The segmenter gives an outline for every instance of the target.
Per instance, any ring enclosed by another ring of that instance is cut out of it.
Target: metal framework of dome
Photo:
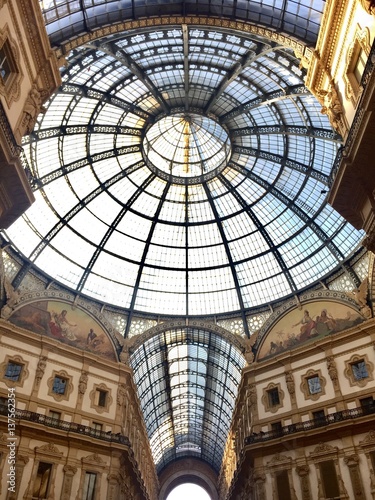
[[[296,294],[339,268],[359,244],[361,236],[325,202],[332,168],[340,143],[316,99],[305,89],[304,73],[291,49],[257,35],[206,23],[187,16],[246,21],[268,27],[311,44],[315,43],[324,2],[314,1],[279,1],[193,2],[83,1],[45,0],[40,3],[53,47],[62,46],[68,40],[106,25],[153,16],[181,16],[181,24],[167,22],[95,38],[71,51],[62,72],[62,85],[48,103],[33,132],[22,143],[31,166],[36,202],[2,237],[24,256],[26,264],[21,274],[34,266],[74,292],[127,311],[140,313],[183,317],[237,313],[245,319],[246,311]],[[157,336],[137,350],[131,359],[154,455],[159,468],[178,456],[198,455],[218,470],[242,366],[238,353],[225,341],[204,331],[185,328]],[[218,423],[224,403],[228,406],[226,422]],[[197,427],[202,419],[205,423],[202,434]],[[190,400],[184,407],[182,393]]]

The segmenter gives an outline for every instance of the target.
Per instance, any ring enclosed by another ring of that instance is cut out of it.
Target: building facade
[[[0,356],[0,499],[164,500],[175,486],[189,480],[204,487],[213,500],[314,500],[375,498],[374,366],[375,350],[373,243],[374,186],[372,161],[375,17],[372,2],[331,0],[316,8],[297,1],[299,12],[255,1],[253,6],[204,4],[145,4],[108,1],[87,6],[72,2],[5,0],[0,1],[1,110],[0,159],[1,291]]]

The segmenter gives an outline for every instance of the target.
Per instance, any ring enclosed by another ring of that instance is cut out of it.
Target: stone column
[[[254,481],[256,494],[256,498],[259,500],[266,500],[265,487],[265,482],[266,478],[265,478],[264,474],[258,473],[255,470],[254,475]]]
[[[310,482],[308,477],[310,470],[308,465],[302,465],[296,467],[296,471],[300,479],[301,484],[302,498],[301,500],[312,500],[310,486]]]
[[[60,500],[70,500],[71,496],[72,482],[73,484],[73,478],[77,471],[77,468],[68,464],[63,467],[64,475],[62,490]]]
[[[359,459],[358,455],[354,454],[355,455],[348,456],[344,458],[344,463],[348,466],[354,495],[354,500],[365,500],[365,497],[362,480],[360,473],[359,466]]]
[[[113,474],[113,473],[108,475],[107,479],[108,481],[107,500],[117,500],[119,497],[120,492],[119,490],[120,482],[120,478],[117,474]]]

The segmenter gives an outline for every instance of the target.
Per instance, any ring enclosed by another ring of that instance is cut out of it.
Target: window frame
[[[29,374],[28,367],[28,362],[24,360],[21,356],[15,355],[17,356],[6,355],[4,361],[0,365],[0,376],[4,384],[9,387],[22,387],[25,381]],[[6,376],[7,369],[10,363],[21,366],[20,374],[17,380],[14,380]]]
[[[316,370],[310,369],[303,375],[300,387],[304,395],[305,400],[309,400],[314,401],[318,400],[320,397],[326,394],[325,389],[327,382],[320,369]],[[310,385],[309,381],[310,381],[316,377],[319,381],[320,386],[320,390],[312,393],[310,389]]]
[[[47,394],[52,397],[59,402],[64,401],[68,401],[71,394],[73,390],[72,377],[65,371],[60,371],[58,372],[54,370],[51,376],[47,381],[47,385],[49,389]],[[66,380],[66,384],[64,393],[59,393],[54,391],[54,384],[56,378],[58,378]]]
[[[263,395],[261,399],[266,411],[273,413],[277,412],[283,405],[285,395],[284,391],[282,391],[280,382],[276,384],[271,382],[267,387],[263,388]],[[271,394],[275,393],[276,389],[278,394],[278,402],[273,402],[271,398],[272,398]]]
[[[349,46],[346,57],[346,67],[344,72],[345,92],[345,97],[355,105],[358,101],[362,91],[360,83],[361,83],[356,73],[359,57],[362,51],[368,59],[371,50],[370,35],[368,28],[360,30],[358,26],[353,43]]]
[[[94,384],[93,388],[89,395],[91,404],[91,407],[95,409],[99,413],[108,412],[113,401],[111,394],[111,389],[106,386],[107,385],[103,384]],[[100,393],[106,393],[104,405],[99,404]]]
[[[369,382],[374,380],[374,374],[373,376],[374,367],[373,363],[369,361],[367,354],[366,353],[361,355],[357,354],[353,355],[350,359],[345,360],[345,365],[344,376],[348,379],[350,386],[365,387]],[[365,366],[367,371],[367,377],[356,378],[352,367],[360,362],[363,362]]]
[[[10,69],[8,76],[4,79],[0,74],[0,95],[3,95],[9,107],[13,101],[18,101],[21,94],[21,83],[23,76],[20,67],[20,54],[18,46],[11,36],[11,31],[6,23],[2,30],[0,28],[0,50],[3,50],[8,60],[8,64]]]
[[[51,480],[53,469],[54,464],[49,462],[45,462],[41,460],[38,463],[38,465],[33,483],[32,494],[32,499],[42,500],[46,500],[49,496],[49,492],[51,484]],[[42,464],[50,467],[39,474],[39,471],[41,467],[41,463]],[[47,483],[46,485],[43,476],[48,469],[48,474]],[[45,488],[44,496],[40,495],[44,493],[40,491],[42,487]],[[37,484],[38,477],[40,477],[40,482],[39,487]],[[36,487],[38,487],[38,491],[36,491]],[[44,486],[43,484],[44,481]]]
[[[83,472],[85,473],[83,482],[82,493],[82,500],[95,500],[97,488],[96,488],[98,480],[98,472],[88,471],[87,470]],[[94,485],[90,484],[93,477],[94,479]],[[89,491],[89,488],[91,489],[93,490]]]

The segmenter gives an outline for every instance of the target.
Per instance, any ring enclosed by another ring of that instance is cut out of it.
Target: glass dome
[[[304,73],[292,50],[261,37],[211,26],[178,25],[129,31],[88,43],[72,51],[62,72],[63,85],[50,100],[33,133],[24,139],[23,147],[33,171],[36,202],[4,235],[26,257],[27,261],[77,293],[129,310],[162,315],[209,315],[244,311],[288,297],[324,278],[347,259],[362,237],[325,202],[333,163],[341,138],[333,131],[317,100],[304,87]]]
[[[210,118],[192,113],[178,113],[163,117],[146,132],[143,144],[144,159],[151,170],[155,169],[158,174],[174,183],[186,183],[186,179],[189,178],[189,184],[193,184],[193,178],[197,184],[212,177],[225,167],[230,157],[231,148],[228,134],[222,126]],[[162,172],[168,173],[166,177]]]

